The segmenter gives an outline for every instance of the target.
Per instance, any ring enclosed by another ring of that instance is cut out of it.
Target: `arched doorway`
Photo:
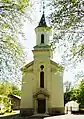
[[[34,106],[34,114],[39,113],[48,113],[48,104],[49,98],[49,94],[47,90],[43,88],[42,88],[40,89],[39,89],[35,92],[33,96]]]
[[[46,111],[46,99],[38,99],[38,113],[45,113]]]

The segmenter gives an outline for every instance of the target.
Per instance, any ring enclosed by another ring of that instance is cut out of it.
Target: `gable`
[[[63,72],[64,71],[64,67],[61,65],[51,60],[50,61],[51,65],[51,69],[52,71],[56,71]]]
[[[31,62],[27,64],[21,68],[21,71],[24,71],[32,67],[34,63],[34,61]]]

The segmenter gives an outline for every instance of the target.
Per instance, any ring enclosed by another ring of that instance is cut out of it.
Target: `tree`
[[[77,65],[83,63],[84,63],[83,59],[84,53],[84,27],[83,23],[84,17],[84,1],[76,0],[52,0],[50,1],[49,1],[47,5],[48,5],[51,10],[49,18],[52,26],[54,26],[54,40],[50,43],[54,46],[53,49],[57,48],[58,50],[59,48],[59,52],[62,58],[62,60],[61,62],[64,66],[66,70],[70,70],[71,68],[71,71],[75,69],[74,68],[76,69]],[[83,69],[83,73],[84,75],[84,71]],[[80,73],[82,71],[81,69]],[[81,75],[80,77],[82,77]],[[77,77],[77,74],[76,75]]]
[[[55,35],[55,39],[59,40],[63,39],[61,40],[65,40],[65,36],[67,36],[67,41],[69,37],[69,42],[71,46],[71,51],[74,57],[75,55],[77,56],[84,55],[84,45],[83,43],[78,45],[77,47],[77,45],[79,41],[79,37],[81,41],[82,39],[81,43],[83,41],[82,37],[83,33],[84,32],[82,32],[84,28],[83,29],[83,24],[84,8],[84,2],[79,0],[59,0],[61,1],[57,0],[58,1],[53,0],[52,4],[54,11],[51,15],[51,21],[54,26],[54,30],[56,31],[60,31],[58,33],[54,32],[57,33],[53,35]],[[64,44],[66,48],[66,46],[68,44]],[[72,42],[72,46],[71,44],[70,42]]]
[[[13,84],[12,87],[12,94],[16,95],[21,96],[21,91],[18,87]]]
[[[82,79],[79,84],[78,86],[71,88],[72,89],[67,92],[66,91],[64,95],[65,99],[65,103],[72,100],[77,101],[80,105],[80,107],[84,107],[84,79]]]
[[[6,81],[2,82],[0,84],[0,95],[7,96],[11,94],[17,95],[20,96],[21,95],[21,91],[18,87],[13,84]]]
[[[19,37],[22,38],[23,38],[24,34],[22,32],[22,23],[28,15],[29,14],[25,15],[25,13],[26,9],[30,7],[29,2],[29,0],[0,0],[0,52],[1,56],[0,57],[1,57],[0,62],[0,79],[4,80],[8,80],[13,81],[20,78],[18,73],[21,66],[24,62],[24,54],[23,49],[19,41]],[[31,18],[29,17],[28,17],[29,19]]]
[[[65,83],[64,81],[64,86],[65,92],[66,92],[70,91],[71,87],[71,82],[70,81],[66,81]]]
[[[78,101],[79,91],[78,87],[76,88],[72,87],[71,89],[64,93],[64,98],[65,104],[69,101],[75,100],[73,101]]]
[[[71,90],[72,86],[70,81],[66,81],[65,83],[64,81],[64,104],[66,104],[69,100],[70,102],[71,94]]]
[[[71,93],[70,100],[77,100],[77,102],[81,105],[79,106],[83,106],[84,108],[84,79],[82,79],[77,87],[71,89]]]
[[[9,98],[11,94],[21,96],[21,91],[18,87],[13,84],[6,81],[2,82],[0,82],[0,104],[4,104],[6,112],[7,110],[8,112],[10,105],[11,107],[10,102]]]
[[[78,103],[80,103],[80,106],[83,107],[84,107],[84,79],[82,79],[78,87],[79,91],[78,96]]]
[[[70,91],[66,92],[64,94],[64,104],[66,104],[69,100],[70,102],[71,92]]]
[[[78,101],[79,89],[77,88],[72,88],[70,92],[71,92],[70,100]]]
[[[1,43],[5,43],[5,44],[7,47],[8,48],[13,51],[13,50],[19,53],[20,53],[18,49],[19,49],[19,46],[17,41],[18,41],[17,39],[19,38],[16,36],[22,33],[21,31],[22,21],[25,15],[25,10],[28,6],[29,8],[29,0],[15,0],[17,1],[11,0],[1,0],[0,3],[0,24],[1,28],[0,33],[0,39]]]

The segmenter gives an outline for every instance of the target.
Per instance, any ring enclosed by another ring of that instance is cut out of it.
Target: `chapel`
[[[52,60],[53,56],[53,50],[50,44],[50,42],[52,39],[52,28],[47,25],[46,23],[44,11],[43,13],[38,26],[35,28],[36,38],[36,45],[32,51],[33,53],[33,58],[34,60],[22,67],[21,72],[22,70],[22,94],[21,99],[20,114],[23,115],[28,115],[28,116],[36,114],[47,114],[51,115],[62,114],[64,113],[64,103],[63,86],[63,67],[57,63]]]

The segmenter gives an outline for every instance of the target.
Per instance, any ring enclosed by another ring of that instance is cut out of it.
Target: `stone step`
[[[49,115],[47,114],[36,114],[34,115],[33,115],[29,118],[32,119],[43,119],[45,117],[49,117]]]

